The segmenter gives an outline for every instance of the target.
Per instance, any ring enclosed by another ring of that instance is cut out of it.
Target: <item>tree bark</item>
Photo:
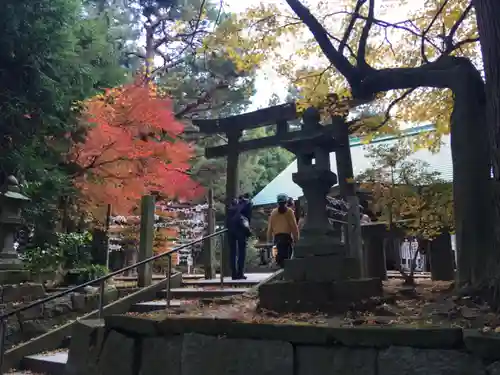
[[[457,252],[457,274],[459,284],[473,284],[481,281],[489,261],[485,254],[494,247],[491,197],[490,188],[490,156],[488,144],[488,131],[486,126],[484,86],[479,73],[471,66],[468,74],[465,69],[453,88],[454,96],[454,108],[451,118],[451,144],[453,167],[453,191]]]
[[[497,0],[473,0],[472,2],[475,8],[478,28],[481,42],[481,47],[486,80],[485,90],[486,92],[486,120],[489,131],[489,139],[492,152],[491,159],[492,160],[494,184],[493,185],[493,223],[500,223],[500,194],[499,190],[500,182],[500,70],[500,2]],[[489,274],[498,274],[498,266],[500,263],[500,228],[498,224],[494,226],[495,234],[495,247],[488,249],[491,254],[485,254],[490,260],[490,266],[487,270]]]

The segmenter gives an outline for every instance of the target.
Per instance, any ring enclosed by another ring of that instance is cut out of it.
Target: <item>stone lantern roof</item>
[[[12,175],[7,178],[6,183],[0,193],[3,197],[14,200],[25,201],[30,201],[30,198],[20,193],[19,183],[17,179]]]

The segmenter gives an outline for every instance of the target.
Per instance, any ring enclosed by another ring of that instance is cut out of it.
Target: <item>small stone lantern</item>
[[[21,210],[24,204],[31,199],[21,194],[18,181],[14,176],[9,176],[5,184],[0,192],[0,270],[19,270],[23,268],[22,262],[19,258],[16,250],[14,246],[14,236],[16,231],[22,222],[21,215]]]

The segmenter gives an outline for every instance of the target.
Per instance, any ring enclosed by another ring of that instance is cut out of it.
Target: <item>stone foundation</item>
[[[296,282],[308,281],[319,282],[342,280],[349,278],[356,274],[358,267],[358,263],[356,259],[335,255],[328,255],[326,256],[313,256],[302,258],[298,258],[287,260],[285,261],[284,278],[287,280],[292,280]]]
[[[112,316],[105,319],[105,326],[84,321],[78,322],[75,328],[65,375],[88,375],[92,374],[121,375],[156,375],[162,373],[177,375],[197,375],[203,373],[223,375],[322,375],[327,374],[348,375],[500,375],[500,334],[483,334],[475,330],[464,330],[457,328],[381,328],[377,327],[333,328],[323,326],[282,324],[258,324],[206,318],[174,318],[161,321],[144,318],[125,316]]]
[[[350,280],[328,281],[324,282],[316,281],[304,281],[300,282],[290,281],[279,281],[262,285],[259,290],[259,308],[280,312],[343,312],[352,308],[354,304],[368,298],[382,295],[382,283],[380,279],[348,279]]]

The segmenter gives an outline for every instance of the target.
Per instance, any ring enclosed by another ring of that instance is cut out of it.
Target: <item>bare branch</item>
[[[357,59],[357,55],[355,54],[353,50],[349,45],[350,44],[346,44],[345,47],[348,51],[351,57],[355,59]],[[328,33],[328,35],[332,40],[336,41],[340,46],[341,41],[340,39],[330,33]]]
[[[385,111],[384,120],[374,128],[369,129],[372,131],[376,131],[384,126],[390,121],[391,117],[390,113],[395,106],[409,96],[415,89],[413,88],[405,91],[402,95],[391,102]],[[362,121],[358,120],[354,120],[349,122],[351,133],[356,133],[361,129],[362,125]]]
[[[416,37],[425,39],[425,41],[437,49],[441,51],[441,50],[431,39],[426,36],[424,37],[412,20],[406,20],[392,23],[382,20],[373,17],[373,24],[385,28],[391,28],[400,30],[405,31]],[[338,11],[327,15],[324,18],[335,15],[344,14],[353,16],[354,12],[346,11]],[[368,17],[358,14],[358,18],[367,21]]]
[[[421,55],[422,59],[425,63],[429,63],[429,61],[425,53],[425,45],[426,37],[429,32],[439,16],[440,15],[441,15],[449,0],[444,0],[440,7],[438,9],[430,23],[427,26],[424,30],[422,34],[421,43]]]
[[[467,17],[472,9],[472,4],[469,4],[459,18],[451,28],[449,34],[445,37],[444,41],[446,48],[446,53],[450,53],[460,47],[460,46],[470,42],[470,41],[475,39],[479,40],[479,38],[469,39],[460,42],[455,45],[453,42],[456,33],[458,29],[463,22]]]
[[[389,121],[391,117],[390,113],[395,106],[409,96],[416,89],[412,88],[407,90],[399,97],[390,103],[385,113],[385,117],[383,121],[381,123],[379,127],[379,128],[387,124]]]
[[[191,38],[191,40],[189,44],[191,44],[193,43],[196,32],[198,29],[203,13],[206,1],[207,0],[202,0],[196,21],[193,34]]]
[[[296,14],[308,28],[314,36],[324,54],[328,59],[339,71],[347,80],[353,89],[354,92],[356,87],[361,81],[359,72],[355,68],[344,55],[335,49],[325,29],[311,13],[308,8],[303,5],[299,0],[286,0],[288,4]]]
[[[369,0],[369,7],[368,16],[362,31],[360,39],[358,46],[357,63],[358,67],[365,69],[370,67],[369,66],[366,61],[366,50],[369,33],[373,24],[374,20],[374,6],[375,0]]]
[[[138,52],[132,51],[128,52],[126,54],[127,58],[129,56],[135,56],[142,59],[145,59],[146,57],[145,55]]]
[[[394,57],[396,57],[396,53],[392,43],[389,39],[387,34],[388,30],[387,28],[384,28],[384,40],[389,46],[389,48],[393,54]]]
[[[357,2],[354,11],[351,15],[351,18],[342,38],[341,42],[339,43],[339,47],[338,49],[339,53],[343,54],[343,51],[348,42],[356,21],[360,16],[359,12],[362,5],[364,4],[366,0],[357,0]]]
[[[452,51],[449,52],[462,48],[465,45],[471,43],[475,43],[480,41],[480,38],[478,37],[474,37],[476,38],[468,38],[454,44]]]
[[[175,114],[175,118],[178,119],[183,117],[187,114],[201,105],[209,101],[217,90],[224,89],[229,87],[227,83],[221,82],[214,87],[210,90],[199,96],[197,100],[193,102],[188,104],[181,110]]]

